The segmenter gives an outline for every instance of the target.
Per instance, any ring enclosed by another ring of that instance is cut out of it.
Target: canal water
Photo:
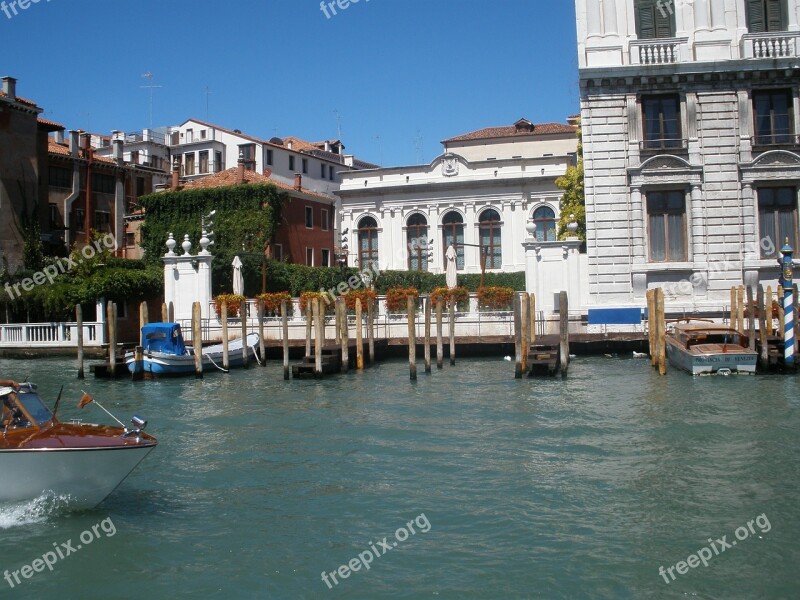
[[[673,370],[661,379],[643,359],[594,357],[575,360],[566,379],[513,380],[513,363],[495,359],[464,360],[409,383],[407,363],[393,360],[363,372],[324,380],[283,382],[279,365],[193,379],[135,383],[75,379],[74,360],[0,361],[0,377],[31,378],[51,401],[64,383],[63,416],[109,421],[97,407],[75,408],[83,387],[120,418],[143,415],[161,444],[111,497],[93,511],[65,512],[62,498],[42,498],[21,506],[0,506],[0,573],[17,570],[65,542],[82,547],[14,588],[0,579],[1,598],[105,598],[346,599],[665,598],[800,598],[800,394],[796,377],[781,376],[693,378]]]

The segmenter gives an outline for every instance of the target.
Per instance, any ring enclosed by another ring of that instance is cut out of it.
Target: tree
[[[571,215],[574,215],[574,219],[578,224],[577,236],[582,240],[586,239],[585,193],[584,188],[584,172],[582,138],[582,132],[579,119],[576,134],[578,141],[576,160],[576,164],[568,167],[565,174],[557,179],[555,183],[564,193],[559,203],[560,211],[560,217],[558,225],[558,239],[563,239],[571,235],[566,226],[572,221]]]

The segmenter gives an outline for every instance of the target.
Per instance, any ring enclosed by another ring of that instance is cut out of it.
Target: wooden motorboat
[[[145,376],[187,376],[195,373],[195,362],[194,349],[185,345],[179,323],[151,323],[142,327],[143,362],[137,367],[133,351],[125,354],[125,363],[131,374],[139,367]],[[203,371],[223,370],[223,344],[203,347],[202,354]],[[237,338],[228,342],[229,367],[239,367],[243,365],[242,346],[242,338]],[[254,333],[248,335],[245,341],[249,361],[255,357],[260,338],[258,334]]]
[[[748,338],[739,332],[726,326],[703,322],[675,323],[673,330],[665,335],[667,357],[672,365],[694,375],[713,374],[756,373],[757,353],[748,348]]]
[[[24,383],[17,392],[9,387],[0,388],[0,401],[2,405],[2,434],[0,438],[0,472],[5,478],[0,490],[0,502],[20,502],[34,499],[49,493],[66,498],[69,507],[80,509],[94,507],[110,495],[133,470],[157,445],[157,439],[143,432],[146,422],[138,417],[132,418],[133,428],[86,424],[77,421],[61,423],[41,399],[34,384]]]

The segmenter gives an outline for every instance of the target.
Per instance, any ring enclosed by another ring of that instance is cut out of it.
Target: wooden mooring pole
[[[412,381],[417,379],[416,362],[416,344],[415,301],[413,297],[409,296],[407,299],[408,335],[409,366],[410,372],[410,378]]]
[[[315,362],[315,367],[314,374],[315,378],[322,378],[322,348],[323,342],[322,325],[321,325],[323,318],[321,314],[322,308],[322,302],[320,298],[313,298],[313,308],[312,310],[315,328],[315,344],[314,348]]]
[[[530,330],[529,307],[530,307],[528,294],[523,292],[521,295],[520,306],[521,334],[521,370],[523,374],[528,372],[528,356],[530,345]]]
[[[266,367],[265,353],[266,354],[264,335],[264,318],[265,308],[262,300],[256,299],[257,305],[258,330],[259,336],[259,350],[261,361],[261,366]]]
[[[753,290],[751,286],[746,286],[748,321],[748,346],[751,351],[755,351],[756,347],[755,308],[753,294]]]
[[[431,320],[432,314],[431,297],[429,295],[425,297],[424,304],[425,315],[424,338],[424,351],[425,373],[431,373],[431,351],[430,347],[431,335]]]
[[[560,339],[559,353],[560,355],[560,368],[562,377],[566,377],[569,364],[569,305],[567,292],[562,290],[559,295]]]
[[[660,375],[665,375],[667,371],[666,362],[665,329],[665,319],[664,296],[662,288],[656,288],[655,293],[656,332],[656,346],[657,366]]]
[[[450,365],[455,367],[456,361],[455,329],[455,319],[456,305],[455,301],[451,301],[449,308],[449,329],[450,351]]]
[[[84,366],[84,342],[83,321],[82,306],[79,304],[76,305],[76,319],[78,355],[77,357],[78,367],[78,379],[85,379]]]
[[[287,304],[286,300],[281,300],[281,307],[282,329],[283,359],[283,370],[284,380],[290,380],[289,355],[289,338],[288,317]]]
[[[245,369],[249,368],[247,337],[247,304],[246,300],[242,300],[240,306],[241,331],[242,341],[242,354],[243,368]]]
[[[744,324],[744,286],[739,286],[737,292],[737,329],[740,333],[745,331]]]
[[[530,309],[529,307],[530,325],[530,329],[529,334],[531,344],[535,343],[536,339],[536,330],[537,326],[536,311],[536,299],[534,293],[530,293],[529,297]]]
[[[372,298],[367,298],[367,313],[368,335],[369,361],[371,366],[375,364],[375,337],[374,333],[375,321],[375,300]]]
[[[220,307],[220,316],[222,331],[223,359],[222,365],[224,370],[227,371],[230,369],[229,344],[228,317],[228,309],[227,302],[223,301]]]
[[[442,299],[438,298],[436,304],[436,342],[437,364],[437,369],[443,369],[443,312]]]
[[[201,306],[199,302],[194,302],[192,306],[192,341],[194,353],[196,378],[203,378],[202,345],[201,316]]]
[[[142,328],[149,323],[149,311],[148,307],[147,302],[144,301],[140,303],[139,317],[140,323],[140,333]],[[144,341],[140,339],[140,342]]]
[[[767,318],[771,313],[771,309],[768,313],[766,306],[764,287],[760,284],[757,290],[757,302],[759,318],[759,327],[758,325],[760,349],[759,360],[762,371],[768,370],[768,342],[767,338],[768,334]]]
[[[307,298],[306,305],[305,313],[306,321],[306,340],[305,355],[310,357],[311,355],[312,322],[313,302],[312,298]]]
[[[656,321],[655,308],[655,289],[648,289],[646,293],[648,320],[648,338],[651,366],[655,367],[657,363],[656,348],[655,341],[656,329],[655,325]]]
[[[174,314],[175,314],[174,304],[175,303],[171,302],[168,305],[168,322],[174,322],[175,318]]]
[[[349,370],[349,332],[346,301],[341,298],[337,298],[337,309],[340,315],[339,323],[340,327],[340,337],[342,359],[341,364],[341,372],[346,374]]]
[[[107,305],[108,335],[109,343],[108,356],[109,354],[109,371],[111,378],[115,378],[116,374],[116,361],[117,339],[117,329],[116,304],[110,301]]]
[[[161,322],[169,322],[169,315],[167,305],[166,303],[162,303],[161,310]]]
[[[357,297],[355,307],[355,319],[356,341],[356,368],[359,370],[363,370],[364,366],[363,340],[363,331],[362,306],[361,299]]]
[[[731,300],[730,321],[730,325],[731,329],[736,330],[737,328],[737,317],[738,313],[737,302],[737,289],[734,285],[731,289]]]
[[[513,299],[514,328],[515,350],[515,378],[518,379],[522,378],[522,334],[521,311],[521,299],[520,294],[515,293]]]
[[[139,317],[140,329],[139,342],[134,349],[134,363],[131,375],[131,380],[140,380],[144,378],[144,360],[143,345],[144,341],[141,335],[141,331],[144,326],[148,324],[149,320],[148,304],[144,301],[140,303],[139,310]]]
[[[766,290],[765,303],[766,310],[767,332],[767,336],[772,336],[774,331],[773,324],[773,299],[772,290],[771,286],[767,286]]]

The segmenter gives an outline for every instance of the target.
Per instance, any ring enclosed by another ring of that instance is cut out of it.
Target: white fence
[[[26,324],[0,324],[0,349],[53,348],[62,348],[77,347],[77,340],[78,336],[77,323],[30,323]],[[84,347],[100,347],[107,342],[105,324],[97,322],[83,323]]]

